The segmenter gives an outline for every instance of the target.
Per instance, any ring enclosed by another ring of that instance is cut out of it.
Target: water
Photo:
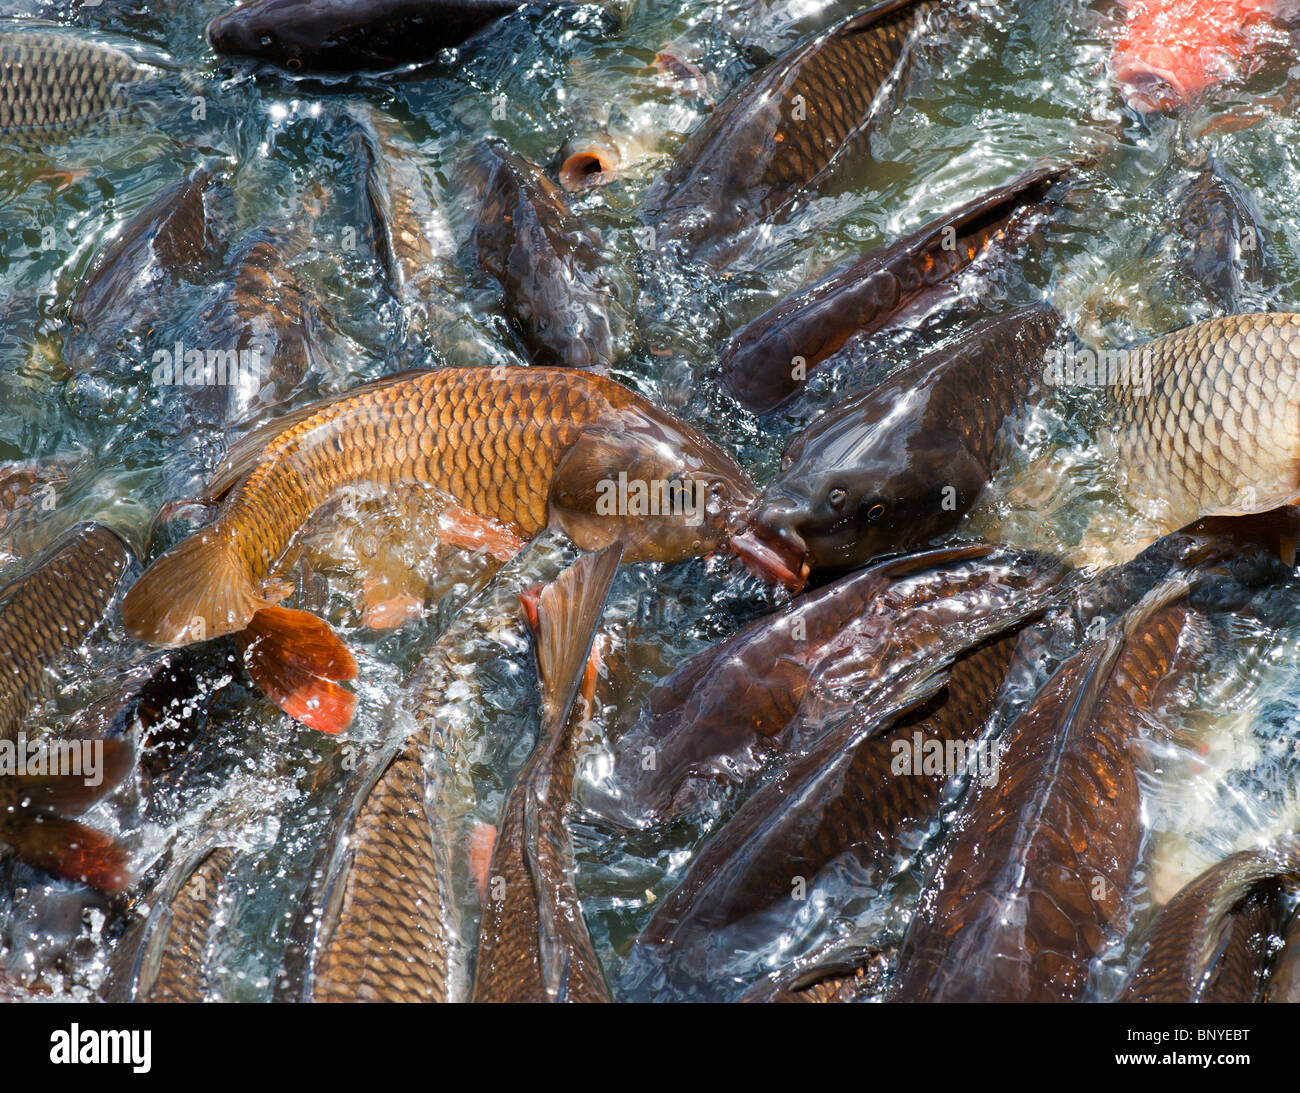
[[[1169,244],[1174,197],[1191,157],[1205,149],[1253,196],[1280,274],[1267,304],[1289,308],[1300,276],[1300,139],[1288,89],[1292,53],[1283,40],[1246,79],[1180,116],[1143,122],[1123,110],[1105,69],[1120,18],[1116,5],[1045,1],[973,4],[959,24],[929,40],[888,124],[875,136],[870,167],[850,170],[725,275],[707,275],[643,253],[637,216],[641,195],[711,108],[760,61],[857,6],[840,0],[630,1],[624,22],[600,8],[524,11],[423,79],[293,79],[243,63],[219,64],[203,42],[203,27],[225,4],[108,0],[100,6],[0,0],[0,17],[56,19],[169,54],[185,73],[141,104],[142,120],[30,149],[0,148],[0,460],[83,452],[90,466],[60,491],[49,535],[82,518],[109,522],[143,551],[152,517],[183,471],[212,466],[220,446],[188,446],[174,400],[146,380],[152,351],[192,332],[219,273],[194,286],[143,344],[103,356],[90,376],[71,377],[60,357],[69,292],[97,253],[162,187],[212,157],[234,166],[224,232],[232,247],[263,228],[298,231],[305,242],[290,262],[334,327],[315,365],[322,393],[440,357],[394,337],[398,317],[372,256],[347,242],[365,215],[350,109],[364,104],[397,121],[462,241],[470,202],[457,190],[458,161],[474,141],[494,135],[549,168],[566,139],[606,131],[620,143],[625,166],[614,184],[574,196],[572,205],[601,235],[621,297],[639,314],[615,374],[724,444],[763,483],[773,473],[785,438],[854,383],[883,375],[952,332],[953,323],[856,350],[792,408],[761,421],[729,404],[711,381],[716,346],[728,331],[839,263],[916,227],[1047,156],[1091,156],[1041,252],[994,290],[998,307],[1050,298],[1089,345],[1136,343],[1212,313]],[[213,991],[218,998],[267,999],[305,875],[349,769],[389,731],[387,710],[423,651],[439,634],[473,664],[502,642],[513,651],[478,694],[512,743],[474,768],[490,805],[528,749],[537,695],[525,641],[502,630],[474,638],[473,597],[497,569],[490,559],[419,543],[421,618],[391,632],[366,627],[356,542],[331,529],[375,512],[347,507],[318,522],[297,572],[299,599],[339,627],[360,661],[357,718],[344,741],[293,726],[218,656],[199,743],[182,759],[186,774],[163,810],[128,788],[85,819],[123,834],[148,877],[215,838],[240,850]],[[1289,586],[1260,594],[1247,610],[1214,619],[1215,653],[1176,714],[1206,753],[1190,778],[1174,778],[1191,760],[1173,744],[1153,777],[1140,904],[1154,907],[1205,864],[1295,824],[1300,603]],[[1086,409],[1065,402],[1037,410],[964,531],[1056,551],[1096,568],[1132,557],[1153,533],[1123,502],[1087,427]],[[633,668],[621,703],[634,704],[662,675],[781,599],[731,562],[716,558],[678,566],[628,566],[615,583],[606,628]],[[0,868],[0,967],[67,998],[89,998],[101,980],[121,926],[121,907],[8,861]],[[573,816],[586,916],[612,984],[620,958],[719,815],[697,818],[654,840],[616,841],[590,815]],[[733,991],[832,936],[864,930],[886,947],[900,938],[930,850],[919,836],[914,857],[883,892],[859,892],[851,903],[814,898],[777,950],[741,961]],[[56,729],[105,690],[106,668],[140,657],[116,626],[61,675],[55,695],[33,718]],[[477,309],[482,362],[508,359],[508,327],[482,282],[462,269],[448,290]],[[684,94],[652,66],[667,45],[702,71],[702,94]],[[615,708],[604,708],[589,736],[582,778],[598,770]],[[20,570],[21,559],[0,553],[0,580]],[[1121,942],[1105,961],[1116,970],[1130,957]]]

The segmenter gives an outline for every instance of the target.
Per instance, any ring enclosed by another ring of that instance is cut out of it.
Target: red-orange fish
[[[1141,112],[1161,111],[1184,105],[1199,93],[1241,73],[1262,44],[1274,33],[1273,24],[1296,15],[1294,0],[1132,0],[1127,4],[1124,33],[1113,58],[1114,75],[1128,104]]]

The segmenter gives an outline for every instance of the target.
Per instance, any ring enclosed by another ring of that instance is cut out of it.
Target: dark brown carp
[[[134,47],[114,42],[105,37],[67,30],[57,25],[32,21],[0,22],[0,139],[18,140],[25,144],[40,142],[121,117],[131,106],[130,88],[159,80],[172,65],[165,57],[144,55]]]
[[[778,554],[751,543],[746,522],[756,494],[748,478],[727,453],[630,390],[605,378],[568,369],[446,369],[393,376],[288,414],[233,447],[202,500],[222,503],[213,523],[158,558],[128,593],[122,608],[128,632],[155,645],[176,646],[244,630],[256,681],[294,717],[328,731],[339,731],[351,717],[352,696],[334,681],[351,678],[356,664],[336,635],[314,615],[275,606],[285,591],[268,581],[278,561],[316,510],[348,488],[432,488],[444,494],[466,541],[494,537],[497,550],[507,557],[550,523],[586,550],[624,540],[627,561],[683,561],[732,544],[756,564],[767,564],[784,579],[797,579]],[[640,495],[657,484],[673,487],[652,505]]]
[[[1264,513],[1300,501],[1300,314],[1262,313],[1212,318],[1120,354],[1118,369],[1108,369],[1104,398],[1107,428],[1102,447],[1113,450],[1120,488],[1128,503],[1167,532],[1204,518]]]
[[[1247,1003],[1262,1000],[1271,939],[1284,923],[1286,891],[1300,885],[1300,845],[1288,843],[1235,854],[1215,865],[1182,889],[1161,911],[1150,928],[1142,956],[1120,1002],[1206,1002]]]
[[[39,748],[27,742],[22,728],[27,715],[46,690],[46,670],[81,644],[103,616],[132,558],[119,535],[100,525],[84,523],[59,538],[19,577],[0,590],[0,839],[30,864],[109,893],[121,891],[130,881],[126,851],[115,839],[60,815],[82,812],[114,788],[131,768],[132,748],[126,740],[71,741],[64,747],[54,738],[37,742],[43,758],[34,758]],[[83,763],[90,746],[100,757]]]
[[[1060,336],[1061,319],[1049,305],[1038,305],[980,323],[955,343],[909,365],[872,390],[837,405],[792,439],[783,456],[781,469],[767,490],[756,522],[822,569],[844,569],[886,552],[917,547],[956,527],[994,473],[1010,423],[1045,391],[1048,354]]]
[[[480,31],[522,6],[522,0],[251,0],[214,19],[207,29],[208,40],[217,53],[268,59],[294,72],[348,72],[367,69],[385,69],[432,60],[443,50],[460,46]]]
[[[670,820],[707,802],[724,788],[746,784],[776,756],[815,742],[832,718],[920,663],[928,663],[940,635],[961,635],[967,646],[1023,617],[1066,573],[1057,562],[974,544],[884,561],[795,600],[773,616],[758,619],[687,662],[650,693],[639,719],[615,742],[612,773],[584,802],[600,816],[625,826],[644,827]]]
[[[994,785],[977,784],[963,806],[903,942],[893,997],[908,1001],[1058,1001],[1079,999],[1088,983],[1090,965],[1112,931],[1122,927],[1142,834],[1138,773],[1143,764],[1139,748],[1147,726],[1198,652],[1181,644],[1183,628],[1195,612],[1179,601],[1188,589],[1188,577],[1176,576],[1158,586],[1101,637],[1091,640],[1065,663],[1000,738],[999,778]]]
[[[181,864],[166,880],[154,897],[152,909],[118,942],[118,952],[131,955],[112,969],[100,993],[109,1002],[199,1003],[206,1001],[213,987],[211,972],[212,949],[221,932],[221,899],[227,891],[227,881],[237,861],[239,852],[230,847],[219,846],[205,851]]]
[[[176,303],[176,289],[185,281],[194,281],[217,265],[221,257],[216,209],[222,189],[212,169],[204,165],[166,188],[130,220],[108,246],[95,259],[77,287],[68,310],[70,329],[64,348],[64,360],[73,371],[84,371],[105,363],[102,358],[114,350],[125,353],[132,339],[143,338]]]
[[[543,175],[538,167],[499,142],[484,142],[468,161],[469,188],[480,196],[472,237],[479,267],[501,286],[505,311],[518,331],[529,358],[537,365],[605,371],[614,358],[616,336],[624,325],[611,282],[604,275],[609,263],[600,255],[598,240],[568,209],[562,191]]]
[[[901,81],[931,12],[941,5],[934,0],[890,0],[847,19],[797,46],[754,75],[721,104],[678,154],[671,168],[646,196],[646,218],[666,240],[680,241],[689,256],[722,268],[742,250],[756,225],[786,218],[839,164],[866,155],[870,136],[890,91]]]
[[[774,409],[801,390],[809,374],[850,342],[906,323],[937,304],[938,298],[952,293],[955,277],[972,266],[988,264],[994,257],[1018,249],[1043,222],[1052,206],[1051,191],[1070,169],[1060,165],[1038,167],[887,246],[881,247],[780,303],[742,328],[721,348],[719,363],[721,384],[742,406],[758,414]]]
[[[1267,990],[1267,1002],[1300,1002],[1300,914],[1293,913],[1282,934],[1283,941],[1281,949],[1277,953],[1270,972]]]
[[[879,726],[862,740],[862,722],[857,716],[792,757],[702,846],[681,882],[661,903],[636,944],[664,952],[665,978],[680,991],[722,979],[722,967],[737,952],[756,952],[781,937],[798,907],[793,894],[805,894],[831,866],[880,884],[900,852],[903,832],[921,830],[935,819],[948,778],[944,757],[954,761],[958,775],[969,759],[973,778],[981,755],[992,754],[986,741],[979,750],[1020,635],[1014,630],[956,658],[943,690],[912,712]],[[874,694],[862,704],[866,711],[877,710]],[[996,778],[995,768],[978,772],[980,776]],[[938,756],[930,771],[922,759]]]
[[[585,923],[573,876],[573,850],[565,816],[571,794],[576,761],[574,706],[622,549],[616,544],[584,557],[543,590],[537,605],[537,654],[543,694],[542,721],[537,747],[507,796],[488,873],[488,896],[480,929],[473,1002],[607,1002],[612,1000]]]
[[[1266,238],[1245,198],[1236,186],[1210,161],[1183,189],[1176,199],[1179,217],[1178,228],[1186,247],[1185,266],[1216,306],[1229,315],[1245,310],[1242,303],[1264,286],[1268,273]]]

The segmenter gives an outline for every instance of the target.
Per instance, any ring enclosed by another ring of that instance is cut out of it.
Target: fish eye
[[[293,71],[297,71],[302,69],[303,63],[301,59],[296,57],[287,59],[286,64],[287,68]]]
[[[881,499],[875,498],[864,502],[862,509],[865,519],[872,521],[876,520],[883,516],[886,510],[886,505]]]
[[[842,509],[847,498],[847,493],[843,488],[835,487],[830,490],[827,496],[827,502],[830,507],[837,510]]]

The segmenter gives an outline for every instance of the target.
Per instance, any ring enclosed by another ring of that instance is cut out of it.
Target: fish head
[[[564,455],[553,478],[549,499],[551,520],[582,549],[595,550],[620,539],[625,545],[624,561],[679,561],[716,551],[727,543],[757,499],[757,491],[744,471],[722,450],[684,424],[647,404],[629,408],[586,429]]]
[[[302,70],[310,64],[322,61],[329,52],[327,13],[317,10],[310,0],[256,0],[234,8],[214,18],[207,28],[208,41],[216,52],[226,55],[259,58],[275,62],[292,71]]]
[[[940,429],[899,429],[895,409],[874,405],[870,399],[849,404],[824,416],[791,443],[783,456],[782,468],[765,493],[753,521],[768,537],[780,539],[817,569],[849,569],[879,555],[917,547],[956,526],[987,480],[987,472],[954,432]]]

